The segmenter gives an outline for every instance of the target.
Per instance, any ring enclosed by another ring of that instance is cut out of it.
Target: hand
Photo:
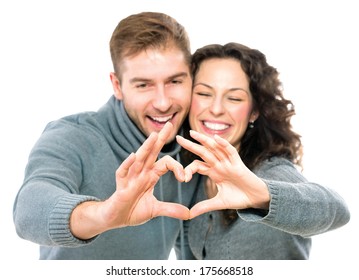
[[[170,156],[166,156],[156,161],[159,153],[170,135],[173,125],[167,122],[163,129],[158,133],[152,133],[139,149],[136,153],[132,153],[120,166],[116,172],[116,190],[112,196],[103,202],[85,202],[76,207],[71,218],[71,229],[74,235],[83,239],[88,239],[110,229],[138,225],[158,216],[166,216],[184,220],[189,219],[190,212],[188,208],[180,204],[167,202],[158,201],[153,194],[155,185],[161,176],[169,171],[173,171],[178,181],[184,181],[184,171],[182,165]]]
[[[132,154],[127,158],[116,172],[117,186],[117,190],[110,199],[109,210],[109,216],[115,215],[115,225],[136,225],[141,224],[157,216],[166,216],[179,219],[189,219],[189,209],[181,204],[158,201],[153,195],[154,185],[158,182],[159,178],[170,170],[174,172],[177,180],[184,181],[184,177],[183,166],[170,156],[166,156],[157,161],[156,160],[160,152],[172,130],[172,125],[167,122],[165,126],[158,134],[152,134],[144,143],[135,154]],[[122,213],[118,216],[116,213]]]
[[[209,211],[225,209],[234,209],[257,208],[268,209],[269,199],[269,192],[266,184],[246,167],[242,161],[236,149],[227,141],[217,135],[212,138],[194,131],[190,131],[191,137],[203,145],[197,144],[177,135],[177,140],[180,145],[203,159],[205,161],[195,160],[185,168],[185,181],[189,181],[195,172],[208,176],[217,188],[217,192],[214,197],[197,203],[190,211],[190,219]]]

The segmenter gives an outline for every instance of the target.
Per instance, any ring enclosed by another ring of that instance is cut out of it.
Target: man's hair
[[[122,60],[126,57],[134,56],[147,49],[159,49],[163,50],[171,47],[175,47],[182,51],[189,66],[191,62],[191,54],[189,38],[187,33],[183,26],[178,23],[175,19],[163,13],[151,12],[144,12],[132,15],[131,15],[119,22],[112,35],[110,42],[110,52],[114,70],[118,76],[120,76]]]

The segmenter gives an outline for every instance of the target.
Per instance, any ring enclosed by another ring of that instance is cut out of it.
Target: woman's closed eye
[[[213,95],[211,93],[203,92],[195,92],[196,95],[206,97],[210,97]]]

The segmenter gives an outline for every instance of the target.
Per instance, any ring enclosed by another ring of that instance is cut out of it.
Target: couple
[[[191,55],[188,37],[183,27],[166,14],[146,12],[129,16],[121,21],[114,31],[109,45],[115,72],[109,74],[115,93],[99,111],[76,114],[49,123],[30,154],[23,184],[17,195],[14,206],[14,222],[19,237],[40,244],[40,259],[167,259],[173,247],[179,259],[308,259],[311,243],[310,236],[332,230],[346,224],[350,217],[346,204],[338,194],[328,188],[307,181],[295,167],[301,164],[301,138],[291,130],[290,120],[295,111],[291,102],[283,97],[277,71],[267,64],[264,54],[236,43],[204,46]]]

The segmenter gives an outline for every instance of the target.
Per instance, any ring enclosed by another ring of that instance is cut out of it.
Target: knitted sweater
[[[188,237],[193,259],[246,259],[273,260],[278,259],[282,260],[289,259],[309,259],[311,244],[311,236],[329,231],[345,225],[350,220],[350,213],[343,199],[334,191],[322,186],[307,181],[291,162],[281,158],[274,158],[265,162],[253,172],[265,181],[269,189],[271,198],[269,211],[259,211],[254,209],[238,210],[239,218],[228,226],[224,225],[222,214],[219,210],[204,214],[190,221]],[[202,185],[198,190],[197,201],[207,199]],[[187,251],[187,256],[191,255]]]
[[[69,218],[72,211],[79,203],[91,200],[105,200],[114,193],[116,185],[115,180],[115,172],[124,159],[128,157],[130,153],[136,151],[144,141],[145,137],[132,122],[127,115],[121,102],[113,97],[97,112],[86,112],[66,117],[48,124],[48,125],[30,153],[23,184],[15,200],[13,214],[16,231],[20,237],[40,245],[40,259],[167,259],[176,241],[180,236],[182,221],[166,217],[157,217],[142,225],[110,230],[90,240],[81,240],[72,235],[69,228]],[[198,175],[189,183],[180,185],[171,171],[162,176],[154,189],[154,195],[160,200],[180,203],[189,207],[198,181]],[[168,155],[178,159],[180,147],[176,142],[166,146],[166,153],[160,153],[159,158]]]

